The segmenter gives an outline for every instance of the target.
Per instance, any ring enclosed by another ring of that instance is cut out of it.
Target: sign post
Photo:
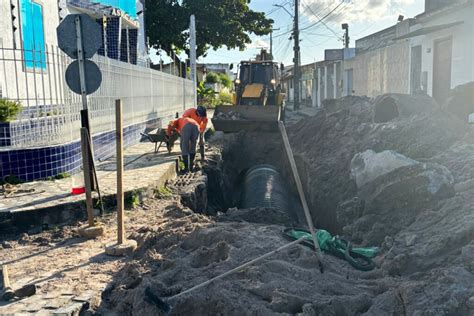
[[[194,98],[193,96],[194,107],[198,106],[197,105],[197,67],[196,40],[196,33],[195,16],[191,14],[190,21],[190,71],[191,79],[193,83],[193,90]]]
[[[86,192],[86,205],[88,217],[88,226],[80,229],[79,232],[83,237],[94,238],[103,234],[103,227],[95,224],[93,216],[93,212],[92,191],[96,189],[97,176],[93,170],[95,170],[91,135],[88,111],[87,95],[96,91],[100,86],[102,79],[101,73],[96,64],[87,59],[92,57],[102,45],[102,36],[99,24],[86,14],[72,14],[65,17],[57,28],[58,45],[60,49],[73,59],[77,59],[68,66],[65,74],[66,78],[66,82],[71,90],[76,93],[81,95],[82,102],[81,121],[81,143],[83,163],[84,181]]]

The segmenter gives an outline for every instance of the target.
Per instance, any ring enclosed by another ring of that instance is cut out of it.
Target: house
[[[352,84],[351,77],[348,77],[344,71],[344,64],[345,60],[353,57],[355,52],[354,48],[346,48],[342,49],[325,49],[325,60],[313,63],[302,65],[300,69],[301,73],[300,86],[300,103],[307,106],[321,106],[321,102],[326,99],[330,99],[339,97],[350,94]],[[286,102],[293,102],[294,98],[293,79],[293,66],[285,67],[281,80],[283,88],[287,91]]]
[[[139,34],[140,27],[139,20],[137,13],[137,1],[143,9],[143,2],[135,0],[96,0],[92,1],[88,0],[63,0],[58,3],[60,14],[60,21],[66,14],[79,13],[86,13],[97,21],[101,26],[103,38],[103,45],[98,52],[99,55],[105,56],[125,62],[136,64],[139,62],[139,56],[143,57],[147,53],[142,50],[139,54],[138,47],[140,41],[140,47],[144,50],[145,36],[143,27]],[[139,16],[143,20],[143,13]]]
[[[344,67],[345,78],[352,78],[347,82],[352,82],[352,89],[347,87],[344,95],[351,94],[360,95],[375,96],[387,93],[408,93],[409,89],[409,42],[396,38],[409,33],[409,27],[415,23],[414,19],[407,19],[390,27],[355,41],[355,57],[345,60]]]
[[[446,101],[451,89],[463,84],[474,81],[474,64],[473,60],[474,52],[474,23],[473,19],[474,13],[474,2],[470,0],[454,0],[450,1],[434,0],[425,0],[425,12],[415,17],[415,23],[410,28],[410,32],[394,39],[408,41],[410,50],[409,86],[408,93],[426,93],[436,99],[440,104]]]
[[[294,86],[293,73],[293,65],[289,65],[291,66],[285,66],[283,71],[282,71],[280,80],[282,88],[286,92],[286,96],[285,98],[286,102],[288,102],[292,103],[294,99],[294,91],[293,84]]]
[[[315,95],[314,106],[320,107],[323,100],[338,98],[343,96],[352,94],[353,81],[351,72],[344,69],[346,61],[351,59],[355,53],[355,48],[344,48],[342,49],[329,49],[325,50],[325,60],[316,63],[315,67],[314,76],[315,79],[313,95]]]
[[[375,96],[386,93],[428,94],[437,100],[441,105],[447,98],[451,89],[463,84],[474,81],[474,65],[472,56],[474,56],[473,38],[474,22],[472,18],[474,14],[474,2],[470,0],[425,0],[425,11],[414,18],[403,20],[390,27],[360,39],[356,40],[356,52],[355,57],[345,62],[344,66],[345,76],[352,76],[353,88],[353,94],[360,95]]]
[[[205,81],[205,78],[206,74],[210,72],[221,73],[227,74],[232,81],[234,80],[234,73],[232,72],[233,68],[233,64],[221,63],[201,63],[197,64],[197,78],[198,82],[201,81]]]
[[[95,158],[101,160],[115,154],[115,141],[114,136],[115,100],[121,99],[123,103],[124,131],[124,147],[136,144],[142,137],[140,133],[165,125],[175,116],[194,104],[196,89],[191,81],[148,68],[143,28],[140,23],[143,19],[144,0],[1,0],[0,5],[0,98],[15,102],[15,108],[21,108],[17,116],[5,119],[0,124],[0,178],[12,175],[24,181],[42,179],[66,172],[73,173],[80,171],[82,164],[80,137],[82,97],[68,88],[66,74],[73,60],[59,49],[56,30],[59,24],[68,14],[77,13],[87,14],[100,25],[102,47],[91,59],[98,67],[101,73],[101,85],[95,92],[87,96],[91,131]]]

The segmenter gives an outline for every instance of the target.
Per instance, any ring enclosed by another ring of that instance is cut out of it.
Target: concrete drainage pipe
[[[248,170],[243,178],[242,187],[242,191],[240,203],[240,208],[273,208],[282,212],[287,212],[288,208],[289,194],[285,187],[284,180],[276,168],[270,165],[256,165]]]

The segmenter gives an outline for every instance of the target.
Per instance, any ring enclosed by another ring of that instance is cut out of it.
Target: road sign
[[[74,59],[78,59],[77,36],[75,19],[78,15],[80,17],[81,33],[85,35],[83,41],[83,50],[84,58],[91,58],[102,45],[102,34],[100,25],[94,20],[86,14],[69,14],[60,24],[57,28],[58,47],[70,57]]]
[[[93,62],[89,60],[84,60],[84,64],[85,72],[84,71],[85,79],[85,94],[91,94],[97,90],[100,86],[102,79],[101,71],[97,65]],[[79,62],[77,59],[68,66],[65,74],[66,78],[66,82],[72,91],[78,94],[82,94],[81,87],[79,68]]]

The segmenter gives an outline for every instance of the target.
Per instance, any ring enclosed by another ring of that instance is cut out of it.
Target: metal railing
[[[82,106],[80,96],[74,93],[67,87],[64,74],[71,60],[55,46],[47,46],[44,52],[34,52],[17,49],[5,48],[0,42],[0,97],[20,102],[23,108],[22,113],[6,127],[8,131],[0,132],[0,138],[9,135],[9,147],[24,148],[61,144],[79,139],[80,113]],[[170,117],[188,107],[192,107],[195,90],[191,81],[148,68],[122,62],[95,54],[92,60],[97,63],[102,73],[102,83],[100,88],[88,98],[90,120],[93,134],[114,130],[114,99],[123,99],[124,126],[155,119]],[[40,56],[39,60],[29,60],[24,57],[33,58]]]

